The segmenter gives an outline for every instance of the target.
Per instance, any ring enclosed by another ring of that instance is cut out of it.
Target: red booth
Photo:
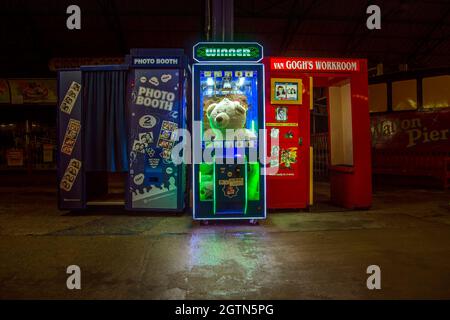
[[[313,204],[313,199],[312,148],[310,144],[310,112],[313,107],[313,88],[318,87],[325,89],[328,113],[330,181],[331,203],[346,208],[370,208],[372,200],[371,175],[371,158],[370,121],[369,114],[367,61],[362,59],[293,58],[285,57],[268,57],[264,60],[266,76],[266,108],[267,152],[269,157],[267,183],[267,206],[274,209],[293,208],[306,208]]]

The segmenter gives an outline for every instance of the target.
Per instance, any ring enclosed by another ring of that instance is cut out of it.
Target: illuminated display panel
[[[258,106],[258,70],[238,70],[200,70],[200,85],[199,92],[200,112],[202,120],[202,148],[207,147],[211,142],[211,132],[219,132],[223,139],[215,138],[216,143],[222,140],[224,151],[222,156],[226,157],[226,154],[232,154],[235,159],[240,158],[245,159],[242,163],[242,172],[235,178],[230,179],[242,180],[244,206],[243,211],[247,213],[247,201],[260,200],[260,165],[256,158],[253,162],[248,155],[249,149],[257,150],[258,122],[258,112],[262,112]],[[216,212],[217,192],[216,184],[221,183],[221,178],[216,176],[220,170],[225,170],[223,164],[219,167],[215,165],[219,155],[215,155],[213,163],[202,163],[199,167],[200,201],[213,201],[213,211]],[[243,122],[242,128],[246,139],[233,141],[227,141],[226,131],[221,129],[229,126],[229,122],[237,119],[228,119],[228,115],[218,112],[212,113],[211,110],[232,104],[237,108],[245,108],[245,115],[236,116]],[[232,148],[231,152],[226,151]],[[223,188],[229,187],[224,185]]]
[[[203,115],[203,133],[212,127],[207,112],[208,108],[213,104],[227,103],[227,100],[234,102],[239,102],[246,110],[246,115],[244,128],[248,129],[256,135],[258,131],[258,99],[257,76],[257,71],[253,70],[252,71],[239,70],[235,71],[200,71],[200,100],[201,112]],[[225,122],[222,126],[226,126]]]

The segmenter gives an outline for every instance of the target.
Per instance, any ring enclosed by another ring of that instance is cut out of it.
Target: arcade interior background
[[[333,0],[210,0],[178,1],[140,0],[46,1],[2,0],[0,10],[0,299],[450,299],[450,1],[442,0],[341,1]],[[231,151],[226,155],[214,151],[211,162],[200,157],[216,143]],[[182,140],[187,163],[176,163],[172,155]],[[225,134],[226,129],[240,129],[244,135],[231,144]],[[219,160],[242,160],[230,165]],[[180,141],[181,131],[190,133]]]

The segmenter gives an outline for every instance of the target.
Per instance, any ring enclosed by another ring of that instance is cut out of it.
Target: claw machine
[[[266,218],[265,187],[265,136],[263,132],[265,127],[264,110],[264,66],[260,62],[263,56],[263,47],[257,43],[210,42],[196,44],[193,49],[193,118],[193,216],[195,220],[238,219],[262,219]]]
[[[186,163],[174,161],[172,155],[174,147],[179,141],[178,132],[186,128],[186,112],[188,68],[187,59],[182,49],[132,49],[127,59],[130,65],[128,92],[129,169],[127,183],[126,208],[132,210],[163,211],[183,211],[185,206],[186,176]]]

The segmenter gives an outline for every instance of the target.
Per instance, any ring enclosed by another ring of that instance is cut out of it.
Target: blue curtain
[[[85,171],[98,171],[123,172],[128,170],[127,143],[126,104],[127,70],[125,66],[112,66],[110,67],[103,66],[99,67],[82,67],[83,99],[83,113],[85,129],[84,132],[84,147]]]

